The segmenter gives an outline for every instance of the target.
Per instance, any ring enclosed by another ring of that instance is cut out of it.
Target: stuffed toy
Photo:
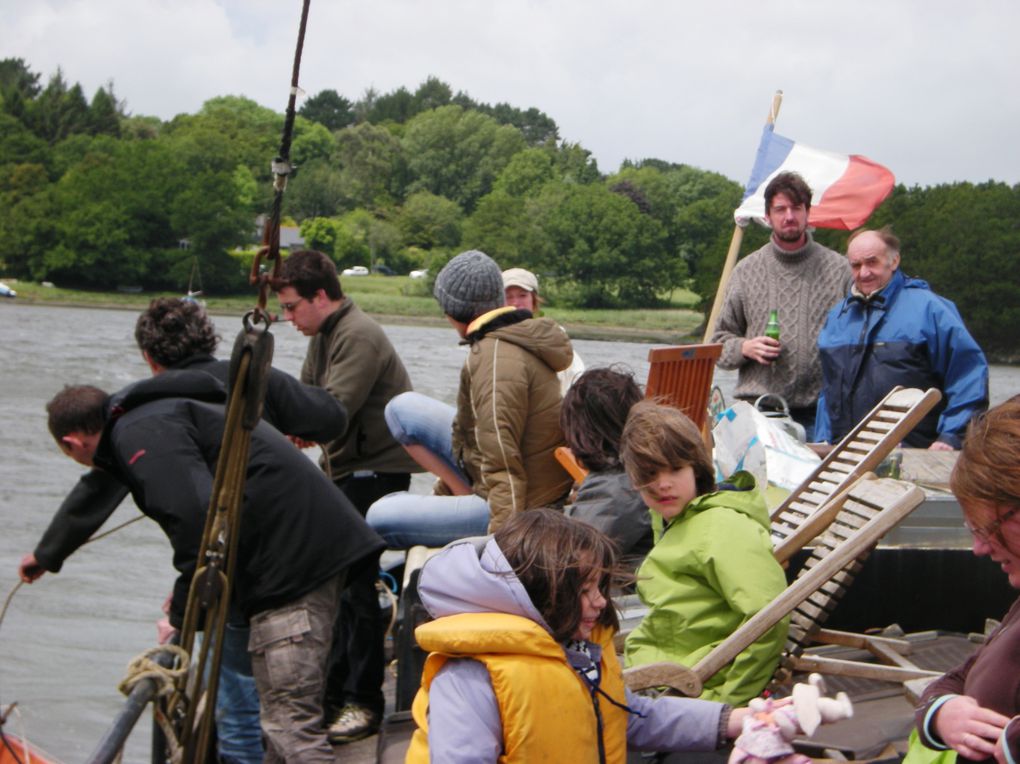
[[[795,752],[792,742],[798,734],[811,736],[821,723],[830,723],[852,717],[852,704],[845,693],[838,693],[835,698],[825,697],[822,676],[811,673],[807,684],[799,683],[794,686],[791,700],[777,701],[770,698],[754,698],[749,703],[750,712],[744,719],[741,734],[735,742],[728,764],[808,764],[811,758]]]

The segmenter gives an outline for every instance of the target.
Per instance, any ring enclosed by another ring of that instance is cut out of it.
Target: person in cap
[[[542,302],[538,292],[539,288],[537,276],[532,272],[522,268],[511,268],[503,271],[502,275],[506,304],[516,308],[530,311],[535,316],[539,316]],[[558,373],[561,387],[561,394],[565,396],[572,383],[585,369],[585,365],[579,354],[575,351],[571,365],[565,370]]]
[[[401,492],[382,498],[370,507],[367,519],[393,549],[416,545],[439,546],[457,538],[493,532],[517,512],[537,507],[562,505],[571,486],[571,478],[555,461],[554,450],[565,442],[559,424],[561,397],[557,373],[570,365],[573,353],[569,339],[555,322],[506,304],[500,267],[483,252],[471,249],[454,257],[437,276],[433,293],[446,317],[469,348],[461,374],[456,408],[414,393],[401,394],[387,406],[386,419],[395,437],[421,465],[438,476],[437,495],[427,497]]]

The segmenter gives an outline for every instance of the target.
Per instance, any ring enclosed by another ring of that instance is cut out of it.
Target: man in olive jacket
[[[505,305],[501,270],[485,253],[474,250],[456,255],[437,276],[434,293],[446,317],[468,346],[467,358],[461,372],[456,411],[452,413],[451,452],[422,465],[434,470],[452,495],[425,497],[397,493],[374,503],[366,519],[392,547],[403,548],[417,544],[438,546],[457,538],[494,531],[517,512],[537,507],[561,505],[573,481],[557,462],[553,451],[565,442],[559,424],[561,397],[557,372],[570,366],[573,354],[569,338],[554,321]],[[421,445],[415,433],[406,430],[397,437],[406,445]],[[442,426],[439,421],[418,423],[424,427]],[[446,466],[434,469],[436,461]]]
[[[386,404],[395,396],[412,388],[408,373],[381,326],[343,293],[333,261],[321,252],[306,250],[292,253],[283,263],[278,298],[283,317],[310,339],[300,381],[324,388],[344,406],[348,415],[348,427],[326,445],[326,456],[320,464],[363,516],[373,502],[391,492],[407,490],[411,473],[420,469],[391,435],[383,417]],[[345,743],[370,735],[378,728],[384,708],[384,624],[375,587],[379,569],[366,566],[360,579],[350,581],[343,595],[326,692],[327,703],[334,708],[329,734],[333,743]]]

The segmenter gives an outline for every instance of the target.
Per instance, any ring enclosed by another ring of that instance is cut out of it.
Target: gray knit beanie
[[[477,250],[470,250],[458,254],[446,264],[436,277],[434,288],[434,295],[444,313],[461,322],[468,323],[480,315],[505,305],[505,297],[501,269],[487,254]]]

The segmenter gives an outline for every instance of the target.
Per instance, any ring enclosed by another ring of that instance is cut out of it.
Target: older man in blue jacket
[[[850,238],[847,254],[854,282],[849,295],[830,311],[818,341],[823,374],[823,387],[817,410],[815,439],[821,442],[838,442],[896,385],[926,389],[934,386],[943,392],[943,399],[905,439],[905,445],[936,450],[959,449],[968,420],[988,406],[988,368],[985,356],[965,326],[955,304],[933,293],[926,282],[905,276],[900,269],[900,243],[889,227],[859,232]]]

